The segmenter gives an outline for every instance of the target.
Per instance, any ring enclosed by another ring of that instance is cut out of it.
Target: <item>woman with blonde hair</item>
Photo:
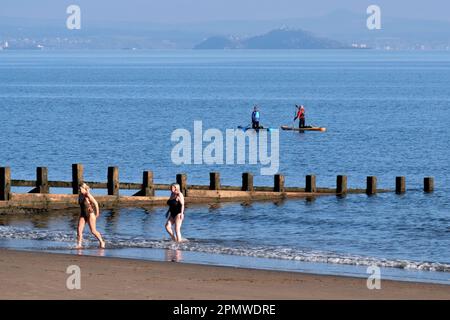
[[[166,230],[169,234],[172,240],[178,242],[182,242],[183,240],[181,233],[181,227],[184,217],[184,197],[180,189],[180,185],[175,183],[170,186],[171,191],[171,195],[167,203],[169,206],[167,213],[167,220],[165,226]],[[173,224],[175,227],[175,232],[173,232],[172,228]]]
[[[77,249],[82,248],[82,241],[84,228],[86,223],[88,224],[92,234],[98,239],[101,248],[105,248],[105,243],[100,232],[97,231],[96,226],[96,221],[100,214],[99,206],[97,201],[95,199],[90,193],[90,187],[86,183],[82,183],[79,187],[79,197],[78,202],[80,206],[81,211],[80,216],[78,221],[77,234]]]

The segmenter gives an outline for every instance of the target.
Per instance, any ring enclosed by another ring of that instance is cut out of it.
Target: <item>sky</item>
[[[372,4],[380,6],[383,15],[392,17],[450,21],[450,0],[313,0],[173,0],[0,0],[0,17],[34,18],[43,19],[61,19],[66,17],[66,8],[72,4],[79,5],[85,19],[102,21],[174,23],[234,20],[274,20],[279,19],[312,17],[325,15],[336,10],[344,9],[357,13],[366,14],[367,7]]]

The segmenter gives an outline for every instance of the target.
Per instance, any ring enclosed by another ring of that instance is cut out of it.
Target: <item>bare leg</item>
[[[176,240],[178,242],[182,242],[183,240],[181,233],[181,227],[183,219],[181,217],[182,215],[180,214],[176,216],[175,220],[175,224]]]
[[[80,216],[78,221],[77,234],[77,244],[76,248],[79,249],[83,248],[82,247],[83,233],[86,221],[85,218]]]
[[[88,223],[92,234],[97,238],[100,244],[100,248],[105,248],[105,243],[102,238],[101,234],[97,231],[96,226],[96,217],[94,214],[90,214]]]
[[[176,241],[176,239],[173,233],[172,228],[172,223],[171,218],[168,218],[167,222],[166,220],[165,228],[168,233],[173,241]]]

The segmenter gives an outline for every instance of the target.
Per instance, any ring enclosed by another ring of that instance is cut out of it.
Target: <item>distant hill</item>
[[[219,36],[212,36],[203,41],[195,46],[194,49],[234,49],[239,48],[240,44],[239,40],[231,37]]]
[[[309,32],[299,29],[276,29],[262,35],[239,39],[240,38],[221,36],[216,36],[210,37],[195,46],[194,49],[339,49],[348,48],[348,46],[336,41],[325,38],[318,37]]]

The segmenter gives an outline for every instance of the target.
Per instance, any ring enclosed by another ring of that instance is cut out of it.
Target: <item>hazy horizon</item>
[[[450,4],[440,0],[431,0],[426,2],[400,0],[395,2],[384,0],[344,0],[337,3],[330,0],[318,0],[313,3],[299,0],[247,0],[242,3],[237,0],[182,0],[156,1],[132,0],[110,2],[106,0],[41,0],[37,3],[26,0],[3,0],[0,9],[0,42],[9,40],[10,48],[37,48],[41,47],[76,48],[194,48],[206,39],[217,36],[247,38],[257,35],[263,35],[272,30],[284,27],[308,31],[317,36],[341,42],[347,45],[360,43],[373,48],[404,49],[428,48],[450,50]],[[367,28],[367,7],[373,3],[381,7],[381,29],[371,30]],[[66,25],[68,6],[74,4],[81,6],[80,30],[69,30]],[[304,42],[305,38],[290,41]]]
[[[40,0],[38,4],[27,0],[3,0],[0,9],[0,17],[31,19],[66,19],[65,9],[72,4],[78,4],[82,10],[83,18],[90,21],[105,21],[172,24],[238,20],[246,20],[251,21],[308,18],[323,16],[338,10],[344,10],[365,15],[367,7],[372,4],[380,5],[383,16],[390,17],[442,21],[450,21],[450,3],[443,0],[432,0],[425,2],[400,0],[395,2],[386,0],[344,0],[337,2],[329,0],[318,0],[314,2],[294,0],[245,0],[244,2],[236,0],[219,1],[215,0],[171,0],[167,1],[155,0],[150,3],[144,0],[111,1],[105,0],[96,0],[95,2],[87,0]]]

